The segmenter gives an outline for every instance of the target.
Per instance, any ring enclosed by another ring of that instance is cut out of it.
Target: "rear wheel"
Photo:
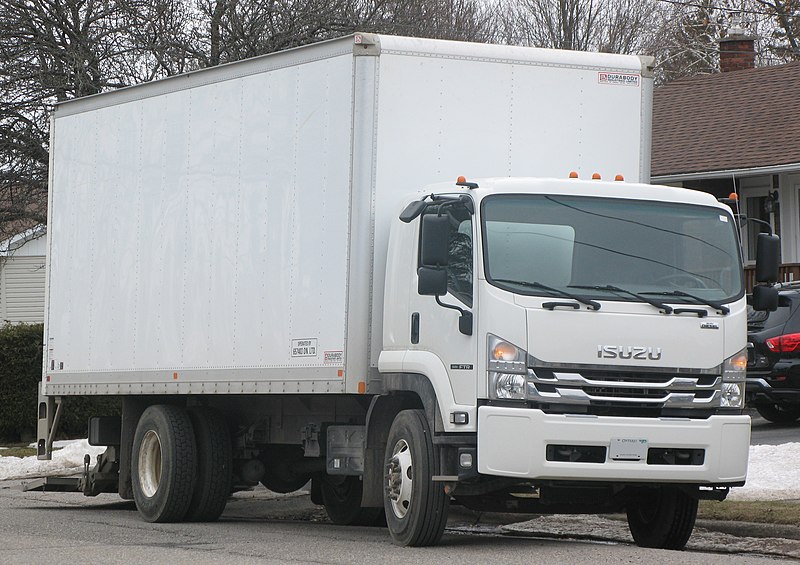
[[[186,521],[205,522],[217,520],[224,510],[232,489],[232,451],[230,433],[226,420],[219,411],[205,407],[195,407],[188,410],[194,431],[197,450],[197,475],[191,502],[185,518]]]
[[[796,421],[800,418],[800,406],[783,407],[783,406],[776,404],[761,404],[756,405],[756,409],[763,418],[774,423],[792,423]]]
[[[134,435],[131,468],[133,494],[137,508],[144,519],[149,522],[175,522],[183,520],[187,513],[192,498],[196,467],[196,445],[191,421],[185,409],[181,407],[168,405],[155,405],[147,408],[141,416]]]
[[[450,501],[443,488],[432,480],[434,471],[437,467],[437,454],[432,443],[432,435],[423,410],[402,410],[395,418],[389,433],[385,455],[384,504],[388,528],[395,543],[404,546],[428,546],[437,544],[441,538],[446,524]]]
[[[627,517],[630,530],[636,544],[642,547],[680,550],[684,548],[693,530],[697,514],[698,499],[675,487],[663,487],[640,490],[627,505]]]

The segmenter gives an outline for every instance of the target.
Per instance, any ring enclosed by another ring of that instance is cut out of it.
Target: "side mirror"
[[[447,216],[439,216],[431,214],[423,216],[422,220],[421,249],[421,265],[428,267],[442,266],[446,266],[448,261],[450,222]]]
[[[418,268],[418,294],[426,296],[440,296],[447,293],[447,274],[445,268],[435,267],[423,266]]]
[[[772,284],[777,282],[779,277],[780,249],[780,241],[779,237],[771,234],[763,233],[759,233],[757,237],[757,248],[755,276],[756,282]]]
[[[751,300],[751,305],[754,310],[759,311],[769,311],[769,312],[777,310],[779,303],[779,294],[777,288],[770,286],[759,285],[754,287]]]
[[[409,223],[415,219],[421,214],[422,214],[427,207],[427,203],[423,200],[421,201],[415,201],[408,204],[399,217],[400,220],[405,223]]]
[[[473,332],[473,317],[472,312],[467,311],[463,311],[459,319],[459,332],[465,335],[471,336]]]

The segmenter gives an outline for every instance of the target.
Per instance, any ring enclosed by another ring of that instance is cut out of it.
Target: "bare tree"
[[[113,0],[0,0],[0,129],[0,227],[0,238],[10,236],[10,232],[30,224],[45,222],[48,155],[48,104],[69,98],[97,93],[105,88],[121,86],[120,76],[109,62],[110,55],[125,49],[118,39],[120,6]]]
[[[659,40],[652,51],[657,60],[657,77],[659,82],[668,82],[684,76],[716,72],[719,67],[718,45],[717,41],[723,31],[727,28],[728,12],[717,8],[718,0],[700,0],[691,6],[673,5],[663,20],[658,34]]]
[[[509,43],[563,49],[628,53],[637,53],[645,51],[654,32],[653,20],[659,9],[658,3],[653,0],[506,0],[501,6],[504,40]]]
[[[753,14],[766,16],[769,25],[760,27],[769,31],[762,41],[767,61],[780,63],[800,60],[800,0],[750,0],[751,12]]]

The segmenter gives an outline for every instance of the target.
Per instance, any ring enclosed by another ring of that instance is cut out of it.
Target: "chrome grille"
[[[722,380],[722,376],[705,373],[695,375],[684,373],[679,374],[635,371],[582,370],[554,369],[536,367],[528,369],[528,397],[535,402],[551,404],[581,406],[615,406],[644,405],[656,408],[706,408],[718,406]]]

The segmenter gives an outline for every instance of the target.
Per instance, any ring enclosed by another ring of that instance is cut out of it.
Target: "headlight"
[[[747,348],[743,350],[723,361],[722,371],[723,381],[721,389],[720,402],[720,407],[725,408],[743,408],[744,404],[744,384],[746,377],[747,359],[748,361]]]
[[[525,375],[518,374],[492,373],[494,384],[493,390],[495,398],[499,399],[522,400],[526,400],[526,379]]]
[[[527,352],[507,341],[490,334],[488,338],[488,360],[489,396],[494,399],[511,400],[525,400],[527,396]]]
[[[720,402],[720,407],[742,408],[744,397],[742,393],[743,383],[734,383],[724,382],[722,386]]]

